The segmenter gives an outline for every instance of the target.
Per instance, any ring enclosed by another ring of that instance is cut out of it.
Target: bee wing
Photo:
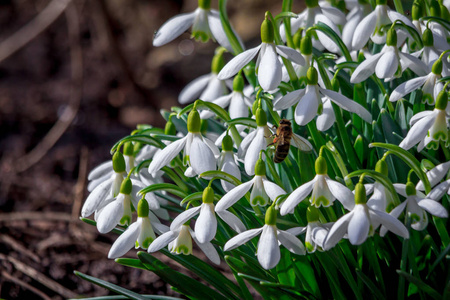
[[[291,145],[301,150],[302,151],[307,152],[312,151],[313,148],[310,142],[306,139],[294,133],[292,136]]]

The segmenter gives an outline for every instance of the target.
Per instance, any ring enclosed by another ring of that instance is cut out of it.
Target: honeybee
[[[275,149],[274,160],[275,163],[280,163],[288,156],[291,140],[292,136],[293,138],[293,133],[290,120],[285,119],[281,119],[278,127],[274,135],[275,137],[271,145],[275,145]]]

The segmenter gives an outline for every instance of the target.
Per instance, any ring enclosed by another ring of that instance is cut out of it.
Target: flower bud
[[[139,204],[138,202],[137,213],[138,217],[148,217],[149,215],[149,205],[147,200],[143,197],[144,198],[140,199]]]
[[[432,32],[429,28],[426,28],[423,34],[422,38],[424,46],[431,47],[434,45],[434,40]]]
[[[228,134],[223,138],[222,143],[222,147],[223,151],[232,151],[233,149],[233,142],[231,136],[228,135]]]
[[[272,23],[268,18],[268,13],[266,13],[266,17],[264,21],[262,22],[261,27],[261,41],[264,43],[273,43],[274,39],[274,33]]]
[[[386,161],[382,159],[381,159],[376,163],[375,170],[375,171],[382,174],[386,176],[388,176],[388,167]]]
[[[114,155],[113,156],[113,170],[117,173],[122,173],[126,171],[126,164],[123,155],[120,151],[116,151]]]
[[[360,183],[357,183],[355,189],[355,204],[365,204],[367,203],[366,190],[364,184]]]
[[[387,46],[391,46],[396,47],[397,45],[397,34],[395,30],[396,29],[390,28],[387,33],[386,44]]]
[[[208,203],[213,203],[214,199],[214,189],[209,186],[205,188],[202,195],[202,199],[203,203],[210,204]]]
[[[277,212],[273,206],[270,206],[267,210],[265,216],[265,224],[268,225],[276,225],[277,216]]]
[[[199,113],[196,109],[192,109],[188,116],[187,124],[187,128],[190,133],[199,133],[201,129],[201,121]]]
[[[132,142],[126,142],[125,144],[124,142],[123,150],[123,154],[129,156],[133,156],[134,151],[134,147]]]
[[[198,7],[203,9],[208,10],[210,9],[211,1],[212,0],[198,0]]]
[[[258,126],[266,126],[267,124],[267,117],[265,112],[262,108],[258,107],[258,110],[257,108],[255,117],[257,125]]]
[[[307,74],[307,84],[310,85],[317,85],[318,81],[318,73],[316,69],[312,66],[308,69]]]
[[[416,195],[416,191],[415,186],[412,182],[408,181],[406,185],[405,191],[407,196],[411,196]]]
[[[164,133],[167,135],[176,135],[176,128],[172,121],[169,119],[166,124],[165,127]]]
[[[123,194],[127,195],[131,194],[132,188],[132,182],[130,178],[127,178],[123,180],[120,188],[120,193]]]
[[[307,208],[307,212],[306,214],[308,223],[315,222],[319,221],[319,210],[314,206],[310,206]]]
[[[435,107],[437,109],[442,110],[446,110],[448,102],[448,93],[444,90],[442,90],[438,95],[436,100]]]
[[[309,8],[313,8],[319,6],[318,1],[319,0],[306,0],[306,6]]]
[[[221,71],[225,64],[225,62],[223,56],[223,50],[218,50],[216,54],[214,56],[211,63],[211,70],[213,74],[217,74]]]
[[[240,92],[242,92],[244,88],[245,83],[244,80],[243,75],[242,77],[241,73],[238,73],[235,77],[233,81],[233,91]]]
[[[301,40],[300,48],[300,52],[304,55],[311,55],[312,53],[313,45],[312,47],[312,42],[311,38],[309,34],[305,34],[305,35]]]
[[[264,161],[262,159],[258,159],[255,165],[255,175],[258,176],[265,176],[266,174],[266,167]]]
[[[320,156],[316,159],[315,164],[315,168],[316,174],[321,175],[326,175],[327,173],[327,164],[325,158],[324,158],[321,156]]]

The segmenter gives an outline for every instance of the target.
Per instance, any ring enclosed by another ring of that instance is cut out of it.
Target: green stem
[[[219,0],[219,9],[221,22],[224,29],[226,35],[236,56],[238,54],[244,51],[239,41],[232,28],[228,18],[226,10],[226,6],[227,0]]]
[[[291,34],[291,29],[290,18],[285,18],[284,21],[285,31],[286,35],[286,39],[287,45],[291,48],[295,49],[292,35]],[[283,0],[282,7],[282,12],[290,12],[292,9],[292,0]]]

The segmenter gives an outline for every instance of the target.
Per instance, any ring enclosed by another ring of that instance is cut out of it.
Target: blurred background
[[[194,10],[198,1],[166,0],[95,0],[0,0],[0,298],[13,299],[63,299],[75,297],[108,295],[108,291],[78,278],[73,274],[74,269],[141,293],[175,295],[156,275],[120,266],[107,259],[108,250],[117,236],[113,234],[99,235],[94,227],[85,224],[79,220],[80,209],[87,195],[86,178],[89,171],[97,165],[110,158],[109,150],[115,142],[132,131],[137,124],[145,123],[162,127],[164,123],[159,111],[177,105],[178,94],[185,85],[197,77],[210,72],[210,64],[216,45],[212,42],[198,43],[190,39],[189,32],[160,49],[152,46],[153,34],[166,20],[177,14]],[[248,48],[260,43],[259,28],[267,9],[275,15],[281,11],[281,1],[245,0],[229,0],[228,12],[233,26]],[[294,12],[301,12],[302,0],[294,4]],[[157,257],[172,265],[164,256]],[[217,8],[217,1],[212,1],[212,7]],[[134,250],[127,254],[134,258]]]

